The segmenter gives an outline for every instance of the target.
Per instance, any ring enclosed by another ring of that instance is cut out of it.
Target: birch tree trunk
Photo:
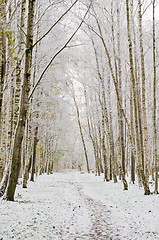
[[[2,29],[2,0],[0,0],[0,29]],[[2,71],[1,73],[2,70],[1,68],[2,62],[2,51],[0,51],[0,80],[1,78]],[[2,30],[0,33],[1,33],[0,36],[0,49],[2,49]]]
[[[86,160],[87,172],[90,173],[90,170],[88,158],[86,146],[84,138],[81,124],[79,110],[76,100],[74,91],[74,87],[73,89],[73,100],[76,108],[77,116],[78,123],[81,137],[84,151],[85,156]]]
[[[104,172],[105,180],[108,181],[109,181],[108,174],[108,170],[107,157],[106,150],[105,137],[106,133],[105,135],[105,120],[104,111],[102,114],[102,151],[103,159],[104,167],[105,171]]]
[[[31,179],[30,180],[34,182],[35,167],[36,161],[36,149],[38,141],[37,137],[38,131],[38,126],[36,126],[35,129],[34,136],[33,147],[33,151],[32,164]]]
[[[141,93],[140,89],[141,85],[140,80],[140,72],[138,64],[137,48],[137,44],[135,28],[134,16],[133,11],[134,7],[133,4],[133,0],[132,0],[131,5],[131,21],[133,25],[132,27],[133,29],[134,39],[133,44],[134,42],[134,60],[135,68],[134,66],[135,71],[135,75],[137,91],[137,104],[138,112],[139,130],[140,142],[141,152],[141,156],[143,171],[145,167],[144,152],[144,147],[143,130],[142,122],[143,122],[142,116],[141,99]]]
[[[4,16],[8,19],[7,26],[6,30],[5,28],[5,33],[8,39],[6,46],[6,55],[7,61],[6,66],[5,83],[6,81],[5,88],[5,95],[8,100],[9,103],[7,104],[6,113],[6,128],[4,132],[1,134],[7,133],[5,139],[4,139],[6,143],[6,148],[5,163],[7,171],[4,172],[3,181],[1,182],[1,186],[2,192],[5,192],[7,185],[9,175],[9,171],[11,164],[11,157],[13,141],[14,128],[13,123],[14,103],[14,94],[15,80],[14,82],[15,77],[13,65],[12,60],[9,59],[13,54],[14,49],[16,44],[14,40],[11,40],[15,38],[14,34],[15,35],[12,31],[7,31],[13,28],[16,17],[16,14],[12,16],[12,21],[11,20],[11,12],[12,6],[14,9],[14,7],[11,2],[9,0],[6,11],[8,14],[6,13],[8,16]],[[13,25],[12,27],[12,22],[13,20]],[[9,73],[12,72],[11,74]],[[4,102],[4,97],[3,100]]]
[[[157,150],[157,138],[156,115],[156,109],[157,111],[156,104],[156,78],[157,74],[156,69],[156,38],[155,21],[155,0],[153,0],[153,67],[154,73],[153,90],[153,102],[154,100],[153,108],[154,106],[153,113],[153,119],[154,131],[153,135],[154,143],[154,154],[155,170],[155,193],[158,193],[158,167]]]
[[[102,150],[101,152],[102,141],[101,128],[100,123],[98,127],[99,137],[99,144],[98,145],[100,146],[97,147],[98,153],[99,162],[100,168],[100,172],[103,173],[104,173],[102,161]]]
[[[1,124],[2,112],[2,108],[3,92],[4,88],[3,90],[5,80],[6,70],[6,35],[5,33],[7,25],[7,11],[6,7],[7,5],[7,1],[4,1],[0,0],[2,1],[1,4],[1,36],[1,53],[2,51],[1,60],[1,67],[0,65],[1,70],[0,81],[1,81],[0,92],[0,133],[1,133],[2,123]],[[1,134],[0,135],[0,141],[1,139]]]
[[[26,147],[26,156],[24,169],[23,180],[23,188],[27,188],[27,182],[29,178],[29,172],[31,168],[32,159],[31,148],[31,139],[32,141],[31,137],[32,133],[31,132],[31,107],[29,110],[28,118],[26,124],[26,145],[25,143]]]
[[[117,50],[116,52],[116,47],[114,27],[114,19],[112,10],[111,9],[112,21],[112,29],[111,27],[113,42],[113,49],[114,57],[115,69],[115,73],[116,83],[118,83],[118,85],[120,101],[121,107],[122,105],[122,93],[121,95],[122,89],[122,78],[121,59],[120,40],[120,15],[118,7],[117,10],[117,29],[118,27],[117,36]],[[125,151],[124,132],[124,121],[122,113],[121,108],[118,102],[117,103],[118,118],[118,122],[119,126],[118,125],[119,131],[119,148],[120,146],[119,155],[119,164],[121,172],[121,175],[124,187],[124,190],[128,190],[128,186],[127,182],[125,178],[125,171],[126,173],[125,166]],[[117,62],[116,55],[118,56],[118,60]],[[109,98],[110,100],[110,95]],[[110,93],[110,90],[109,91]]]
[[[3,94],[6,71],[6,37],[5,33],[7,21],[6,16],[7,16],[6,9],[7,1],[3,1],[1,0],[0,5],[0,17],[1,23],[0,21],[1,27],[0,42],[1,56],[1,60],[0,65],[1,63],[0,70],[0,83],[1,81],[0,88],[0,145],[2,141],[3,143],[2,136],[2,120],[2,108]],[[3,149],[0,149],[0,182],[1,182],[3,175],[4,168],[5,164],[4,159],[4,155],[3,157],[1,150]],[[4,118],[5,120],[5,115]],[[0,147],[2,147],[1,145]]]
[[[24,29],[25,21],[26,4],[26,0],[22,0],[21,7],[21,17],[20,28],[19,45],[18,54],[18,58],[16,66],[16,84],[15,93],[14,110],[14,128],[15,130],[18,121],[19,109],[20,96],[21,90],[21,82],[22,84],[21,77],[22,79],[21,72],[21,66],[24,50],[24,40],[23,40],[25,36],[22,30]]]
[[[27,122],[26,129],[27,127],[26,133],[27,131],[26,146],[26,150],[27,148],[26,154],[27,152],[26,156],[24,168],[23,184],[23,188],[27,188],[27,182],[29,178],[29,172],[31,168],[31,165],[33,165],[35,161],[36,157],[34,154],[34,150],[36,149],[36,147],[34,148],[34,142],[37,146],[37,135],[35,138],[36,132],[36,127],[35,130],[34,134],[33,152],[33,156],[32,154],[32,150],[31,145],[32,137],[31,139],[32,131],[31,122],[32,116],[33,106],[33,97],[31,97],[30,101],[28,119],[27,117]],[[37,59],[38,45],[36,45],[35,55],[34,60],[34,71],[33,76],[32,87],[34,87],[35,83],[36,74],[37,66]],[[22,14],[25,10],[25,6],[26,2],[23,0],[22,9]],[[39,22],[37,25],[36,42],[38,39]],[[31,173],[31,178],[33,182],[34,180],[33,173]],[[23,18],[21,18],[21,22],[24,26]],[[38,12],[38,18],[39,16],[39,10]],[[37,118],[39,117],[37,116],[36,116]],[[38,93],[39,95],[39,92]]]
[[[111,152],[110,158],[110,162],[112,170],[112,171],[114,182],[115,183],[117,182],[116,169],[115,153],[114,140],[113,127],[112,120],[113,122],[112,115],[111,103],[110,99],[111,101],[111,95],[110,82],[110,78],[109,76],[108,82],[109,102],[109,129],[110,133],[109,131],[110,139],[110,154]]]
[[[132,89],[130,89],[130,108],[131,124],[131,133],[133,137],[134,140],[134,121],[133,106],[133,96]],[[134,185],[135,181],[135,159],[134,152],[131,148],[131,180],[133,183]],[[135,147],[135,144],[134,145]]]
[[[88,112],[87,114],[87,122],[88,126],[89,136],[92,142],[94,153],[95,160],[96,172],[98,171],[98,153],[97,144],[97,140],[95,136],[94,130],[95,129],[91,128],[90,123],[90,121],[88,117]]]
[[[144,55],[143,48],[142,23],[142,14],[141,9],[142,3],[141,5],[141,0],[138,0],[138,11],[139,29],[139,40],[140,46],[141,64],[142,82],[142,104],[143,120],[144,138],[144,152],[145,168],[146,180],[148,183],[149,179],[149,175],[148,158],[148,139],[147,126],[147,122],[146,105],[146,100],[145,93],[146,85],[145,80],[146,82],[145,71]]]

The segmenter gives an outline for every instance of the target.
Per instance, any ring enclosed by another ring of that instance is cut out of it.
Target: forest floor
[[[96,177],[92,174],[80,174],[79,172],[67,171],[55,173],[51,175],[44,175],[37,177],[35,182],[29,182],[27,189],[23,189],[18,185],[15,196],[15,202],[7,202],[0,199],[0,240],[9,240],[13,239],[20,240],[77,240],[81,239],[88,240],[143,240],[148,239],[150,240],[159,239],[159,195],[144,196],[143,189],[138,187],[137,185],[129,184],[129,191],[123,191],[122,183],[104,182],[102,176]]]

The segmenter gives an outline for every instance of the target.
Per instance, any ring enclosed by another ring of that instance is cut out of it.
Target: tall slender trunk
[[[143,123],[142,116],[141,100],[141,96],[140,85],[141,87],[140,80],[140,76],[137,57],[137,44],[135,28],[134,17],[133,13],[134,5],[133,7],[133,2],[132,0],[131,7],[131,19],[133,26],[132,25],[133,30],[134,38],[133,44],[134,42],[134,60],[135,68],[134,66],[135,72],[136,83],[137,91],[137,104],[138,112],[139,130],[140,142],[141,152],[141,156],[143,171],[145,167],[144,152],[144,147],[143,130],[143,126],[142,121]]]
[[[110,81],[110,77],[108,80],[108,88],[109,96],[108,94],[109,98],[109,129],[110,133],[109,131],[110,139],[110,160],[112,171],[114,182],[115,183],[117,182],[116,169],[115,153],[113,152],[115,151],[114,148],[115,148],[114,143],[113,125],[112,122],[113,121],[112,116],[111,101],[111,96]]]
[[[23,188],[27,188],[27,182],[29,178],[29,172],[31,168],[32,157],[31,140],[32,140],[31,137],[32,133],[31,132],[31,109],[29,109],[29,113],[28,116],[29,114],[26,124],[26,145],[25,143],[26,147],[26,152],[25,163],[24,167],[23,180]]]
[[[105,135],[105,119],[104,112],[102,112],[102,148],[103,160],[105,172],[104,171],[105,180],[108,181],[109,181],[108,174],[107,158],[106,150],[105,137],[106,133]]]
[[[98,127],[99,137],[99,145],[97,151],[98,149],[98,153],[99,161],[100,169],[101,173],[104,173],[102,162],[102,149],[101,151],[102,142],[101,129],[100,122]]]
[[[80,115],[78,106],[76,100],[74,90],[73,88],[73,98],[76,109],[78,123],[81,137],[84,151],[86,161],[87,171],[89,174],[90,172],[90,170],[88,158],[86,146],[83,133],[82,128],[82,127],[80,119]]]
[[[6,120],[8,123],[7,140],[6,154],[5,165],[7,165],[7,170],[3,177],[3,181],[1,185],[1,189],[3,193],[4,193],[6,189],[9,176],[9,172],[11,164],[11,163],[12,145],[14,129],[13,128],[13,115],[14,109],[13,111],[14,103],[14,87],[13,76],[11,76],[10,87],[10,94],[9,107],[8,111],[9,111],[8,115],[8,119]]]
[[[0,37],[0,52],[1,57],[0,66],[0,144],[2,143],[3,142],[2,137],[2,130],[3,126],[2,121],[3,123],[2,114],[2,108],[4,84],[5,80],[6,72],[6,37],[5,32],[7,21],[6,17],[7,17],[6,11],[6,7],[7,1],[5,1],[5,2],[1,0],[0,3],[0,18],[1,29],[2,33]],[[4,158],[2,155],[1,149],[0,150],[0,182],[1,182],[3,175],[3,173],[5,165]],[[0,147],[1,148],[2,146],[0,145]],[[5,119],[5,116],[4,117]]]
[[[121,62],[120,37],[120,15],[118,7],[117,9],[117,29],[118,27],[117,36],[117,51],[116,48],[115,40],[114,25],[114,21],[113,12],[111,12],[112,18],[112,29],[113,47],[114,56],[115,70],[115,75],[116,83],[118,83],[119,94],[121,106],[122,106],[122,94],[121,96],[122,88],[122,75]],[[121,109],[117,101],[118,125],[119,123],[118,129],[119,127],[119,136],[118,140],[119,148],[119,164],[121,172],[121,175],[124,187],[124,190],[128,190],[128,186],[127,182],[125,178],[125,152],[124,133],[124,121]],[[116,55],[118,55],[118,60],[116,59]]]
[[[26,145],[26,155],[24,167],[23,185],[23,188],[27,188],[27,182],[29,178],[29,172],[31,167],[30,164],[30,158],[32,159],[31,163],[33,163],[35,161],[31,158],[35,158],[32,155],[31,145],[32,137],[31,139],[32,131],[31,123],[33,107],[32,105],[33,101],[33,97],[31,97],[30,102],[29,108],[29,112],[27,120],[27,124],[26,129],[27,127],[26,134],[27,132]],[[36,63],[37,59],[38,45],[36,45],[35,55],[34,60],[34,71],[33,76],[32,87],[34,87],[36,75],[37,66]],[[23,0],[22,10],[22,14],[24,12],[25,8],[25,1]],[[37,25],[36,42],[38,39],[38,37],[39,23]],[[35,117],[38,118],[38,115]],[[38,11],[38,15],[39,17],[39,13]],[[21,22],[24,24],[23,21]],[[38,94],[39,96],[39,91]],[[32,175],[31,177],[33,178]],[[21,19],[23,20],[23,18]],[[34,153],[32,154],[34,155]]]
[[[143,120],[144,138],[144,151],[145,169],[146,180],[148,183],[149,179],[149,175],[148,152],[148,139],[147,126],[147,122],[146,105],[146,100],[145,91],[146,87],[145,66],[144,59],[143,44],[142,27],[142,14],[141,9],[142,3],[141,5],[141,0],[138,0],[138,11],[139,29],[139,40],[140,46],[141,64],[142,82],[142,104]]]
[[[131,118],[130,116],[131,120],[131,131],[134,139],[134,121],[133,106],[133,97],[132,88],[130,88],[130,114]],[[135,181],[135,158],[133,150],[131,148],[131,180],[133,183],[134,185]]]
[[[33,149],[32,165],[31,178],[31,179],[29,180],[34,181],[35,168],[36,160],[36,149],[38,141],[37,137],[38,131],[38,126],[36,126],[34,134]]]
[[[124,190],[126,190],[128,189],[128,185],[125,178],[125,151],[124,134],[124,121],[122,113],[122,110],[118,103],[118,107],[119,115],[118,113],[119,118],[119,122],[120,128],[119,126],[120,135],[121,157],[122,169],[123,173],[122,174],[122,178],[124,185]],[[118,27],[117,38],[118,56],[118,77],[119,91],[119,95],[121,103],[121,107],[122,105],[122,93],[121,95],[122,89],[122,76],[121,59],[121,49],[120,44],[121,46],[120,28],[120,12],[118,8],[117,10],[117,21]],[[117,79],[116,80],[117,82]]]
[[[2,0],[0,0],[0,29],[2,29]],[[0,78],[1,80],[2,68],[1,70],[2,58],[2,51],[0,51]],[[0,34],[0,49],[2,49],[2,34]]]
[[[2,30],[1,47],[1,59],[2,61],[0,62],[1,66],[0,65],[1,70],[0,81],[1,81],[0,90],[0,134],[1,132],[2,124],[1,119],[2,121],[2,107],[3,95],[3,91],[5,79],[6,71],[6,40],[6,34],[5,34],[7,22],[7,11],[6,7],[7,5],[7,1],[3,1],[1,4],[1,24]],[[1,133],[0,135],[0,141],[1,139]]]
[[[22,30],[24,29],[25,21],[26,4],[26,0],[22,0],[21,7],[21,18],[20,27],[21,29],[19,39],[18,59],[16,65],[16,84],[15,93],[14,110],[14,130],[16,127],[18,122],[19,108],[20,97],[21,89],[21,84],[22,82],[21,77],[22,79],[21,72],[21,66],[24,50],[24,42],[23,37],[24,39],[24,34]]]
[[[153,90],[153,102],[154,100],[153,119],[154,131],[153,135],[154,143],[154,154],[155,170],[155,193],[158,193],[158,167],[157,150],[157,134],[156,117],[156,109],[157,111],[156,102],[156,78],[157,74],[156,69],[156,39],[155,22],[155,0],[153,0],[153,67],[154,73]]]

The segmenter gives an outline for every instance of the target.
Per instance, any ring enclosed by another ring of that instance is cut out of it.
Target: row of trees
[[[134,184],[136,175],[137,174],[144,187],[145,195],[150,195],[149,182],[150,175],[155,182],[155,187],[154,192],[158,194],[158,159],[157,148],[158,138],[157,133],[158,125],[157,117],[158,110],[157,106],[158,94],[157,82],[158,76],[157,72],[158,62],[158,49],[156,48],[158,41],[156,27],[158,23],[156,19],[156,8],[158,4],[156,1],[125,1],[111,1],[108,3],[94,3],[92,9],[90,19],[86,24],[88,30],[84,30],[88,37],[92,45],[87,50],[87,56],[85,56],[89,65],[85,63],[85,73],[77,77],[83,87],[83,96],[85,104],[85,120],[83,128],[87,128],[87,132],[93,147],[96,166],[96,170],[99,174],[104,171],[105,181],[113,180],[117,183],[117,175],[122,179],[125,191],[129,188],[125,176],[131,174],[131,180]],[[79,120],[79,111],[77,110],[78,122]],[[78,76],[78,69],[75,75]],[[87,167],[88,172],[90,167]],[[145,16],[149,17],[147,20]],[[88,161],[86,156],[86,163]]]
[[[0,171],[1,193],[9,200],[13,200],[19,176],[23,178],[23,187],[27,187],[27,182],[30,172],[30,179],[34,182],[34,175],[46,172],[51,173],[57,161],[63,158],[69,162],[73,158],[79,168],[82,164],[74,152],[76,145],[82,146],[88,173],[95,163],[97,174],[103,173],[106,181],[113,180],[117,183],[118,175],[123,182],[124,190],[128,190],[127,175],[131,174],[131,182],[135,182],[136,173],[142,183],[146,195],[150,194],[149,183],[149,175],[155,182],[155,192],[158,193],[158,166],[157,147],[158,139],[157,132],[158,126],[157,122],[158,112],[157,104],[158,94],[157,82],[158,52],[157,46],[158,40],[156,13],[157,1],[150,1],[130,0],[122,1],[116,0],[99,2],[87,0],[83,1],[75,0],[74,2],[56,1],[44,3],[40,0],[25,0],[19,1],[1,0],[0,9],[0,50],[0,61],[1,65],[0,72],[1,83],[0,98]],[[63,166],[68,167],[68,163],[64,162]],[[79,145],[79,136],[82,140]]]

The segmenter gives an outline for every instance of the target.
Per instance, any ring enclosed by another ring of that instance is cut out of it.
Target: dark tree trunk
[[[33,153],[32,164],[31,179],[29,180],[34,181],[35,166],[36,164],[36,148],[38,141],[37,137],[38,131],[38,125],[35,129],[34,141],[33,146]]]

